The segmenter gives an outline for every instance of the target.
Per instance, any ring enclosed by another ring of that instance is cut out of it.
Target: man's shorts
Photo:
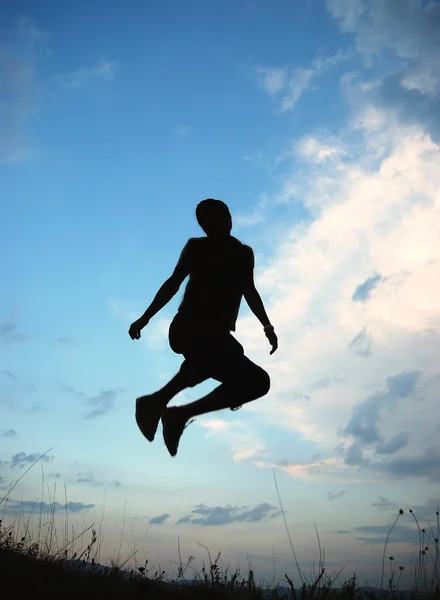
[[[182,354],[185,358],[180,370],[187,375],[190,388],[210,378],[214,379],[223,383],[233,383],[242,378],[243,372],[249,368],[251,361],[245,356],[243,347],[230,332],[227,328],[217,329],[199,326],[177,313],[170,325],[169,332],[169,341],[171,349],[176,353]]]

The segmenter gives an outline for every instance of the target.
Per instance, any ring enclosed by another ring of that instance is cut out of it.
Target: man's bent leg
[[[233,408],[249,402],[266,395],[270,388],[270,378],[267,372],[244,356],[244,367],[236,378],[223,383],[199,400],[182,406],[174,407],[164,410],[162,417],[164,439],[170,453],[173,457],[177,452],[179,441],[187,422],[193,417],[210,412],[227,408]]]
[[[253,367],[249,372],[243,373],[242,377],[249,377],[242,381],[223,383],[201,399],[180,407],[187,420],[196,416],[210,412],[227,408],[233,408],[257,399],[267,394],[270,388],[270,378],[267,372],[263,369],[252,363]]]

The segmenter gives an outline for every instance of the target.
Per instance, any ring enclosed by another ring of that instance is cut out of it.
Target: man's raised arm
[[[172,274],[162,285],[151,303],[142,316],[130,325],[129,334],[132,339],[139,339],[141,330],[147,325],[152,317],[157,313],[172,299],[179,289],[181,284],[189,273],[189,246],[190,242],[188,242],[183,249],[178,262]]]

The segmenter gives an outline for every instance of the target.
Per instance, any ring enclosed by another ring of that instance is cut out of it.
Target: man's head
[[[196,208],[196,217],[199,224],[208,237],[217,238],[223,238],[229,236],[232,228],[232,219],[227,205],[223,202],[216,199],[209,198],[200,202]]]

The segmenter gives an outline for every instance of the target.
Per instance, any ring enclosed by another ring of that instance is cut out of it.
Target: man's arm
[[[270,322],[265,310],[261,297],[255,286],[254,279],[254,254],[251,248],[250,250],[250,262],[247,280],[246,281],[243,294],[248,305],[251,310],[259,320],[263,326],[263,327],[270,326]]]
[[[172,299],[179,289],[180,285],[175,285],[171,277],[162,284],[150,305],[138,320],[143,328],[151,319],[157,313]]]
[[[264,327],[269,327],[271,324],[268,317],[266,312],[260,295],[256,288],[252,287],[245,292],[244,296],[249,307],[254,314],[259,320]]]
[[[253,273],[254,269],[254,254],[251,248],[250,250],[250,262],[248,274],[244,289],[244,296],[249,307],[262,324],[266,335],[272,347],[270,354],[272,354],[278,349],[278,340],[273,327],[270,322],[265,310],[262,300],[255,286]]]
[[[178,262],[171,276],[163,283],[150,305],[141,317],[131,325],[129,332],[131,339],[138,339],[140,336],[140,330],[147,325],[151,318],[163,308],[176,294],[185,278],[189,275],[190,269],[190,260],[189,256],[190,252],[191,240],[189,240],[182,251]]]

